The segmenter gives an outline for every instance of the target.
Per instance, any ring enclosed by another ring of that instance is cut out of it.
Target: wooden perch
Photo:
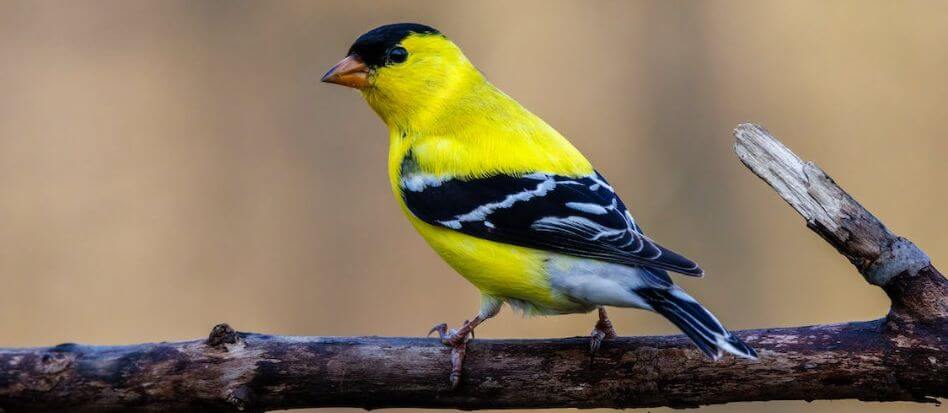
[[[873,321],[803,327],[750,330],[735,333],[760,352],[760,361],[726,358],[718,362],[707,361],[683,336],[627,337],[606,341],[598,354],[590,359],[587,338],[528,340],[474,340],[469,344],[461,385],[455,392],[449,389],[450,350],[434,339],[357,337],[293,337],[240,333],[223,324],[215,327],[207,340],[122,346],[90,346],[67,344],[46,348],[0,349],[0,412],[39,411],[122,411],[260,410],[330,406],[365,407],[427,407],[468,409],[566,407],[685,407],[743,401],[841,399],[933,402],[948,395],[948,283],[919,248],[888,230],[814,164],[802,161],[759,126],[744,124],[735,129],[736,150],[741,160],[804,217],[808,225],[848,258],[870,283],[883,288],[893,303],[888,317]]]

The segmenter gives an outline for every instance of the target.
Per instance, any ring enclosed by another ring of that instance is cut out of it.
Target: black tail
[[[684,291],[676,287],[672,287],[668,289],[656,288],[645,288],[635,290],[654,310],[668,319],[680,329],[707,355],[715,360],[722,356],[722,350],[741,357],[756,359],[758,354],[746,344],[726,330],[714,316]]]

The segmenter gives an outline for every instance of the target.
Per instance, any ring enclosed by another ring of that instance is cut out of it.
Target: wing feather
[[[414,171],[402,177],[402,196],[408,208],[416,217],[429,224],[452,229],[479,238],[621,264],[671,271],[698,277],[704,273],[693,261],[656,243],[644,234],[606,180],[598,173],[578,178],[539,173],[517,176],[499,174],[483,178],[465,179],[425,176]]]

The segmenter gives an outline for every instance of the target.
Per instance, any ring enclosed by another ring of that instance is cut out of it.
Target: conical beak
[[[346,57],[330,69],[321,79],[322,82],[333,83],[357,89],[362,89],[368,86],[368,77],[369,69],[358,55],[353,54]]]

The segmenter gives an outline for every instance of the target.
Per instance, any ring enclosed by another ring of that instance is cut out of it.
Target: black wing
[[[703,272],[695,263],[681,255],[659,245],[644,235],[622,202],[600,174],[577,178],[538,173],[520,176],[500,175],[471,179],[458,179],[429,176],[403,169],[401,184],[403,198],[408,208],[416,217],[429,224],[448,228],[473,236],[489,240],[621,264],[647,267],[699,277]]]

